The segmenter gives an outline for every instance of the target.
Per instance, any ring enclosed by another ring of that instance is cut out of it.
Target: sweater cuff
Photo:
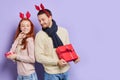
[[[17,55],[15,60],[18,61],[22,62],[21,57],[18,55]]]

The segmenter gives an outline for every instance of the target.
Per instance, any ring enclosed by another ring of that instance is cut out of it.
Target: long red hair
[[[26,35],[26,36],[22,41],[21,45],[23,45],[23,48],[21,49],[25,49],[27,45],[27,43],[26,39],[30,37],[33,37],[34,39],[34,26],[31,20],[26,18],[24,18],[20,20],[17,30],[16,29],[15,39],[18,37],[19,33],[23,32],[20,30],[20,26],[22,21],[26,20],[30,22],[31,28],[30,32],[27,34]]]

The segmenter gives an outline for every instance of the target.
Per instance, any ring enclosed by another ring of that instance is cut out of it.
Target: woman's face
[[[23,20],[20,25],[20,29],[22,32],[22,33],[26,34],[30,32],[31,28],[31,25],[29,21],[27,20]]]

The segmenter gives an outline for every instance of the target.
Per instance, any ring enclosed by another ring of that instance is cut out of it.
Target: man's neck
[[[51,20],[49,28],[51,28],[53,23]]]

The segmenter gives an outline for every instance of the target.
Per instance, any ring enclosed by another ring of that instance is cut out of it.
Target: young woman
[[[6,57],[9,59],[17,62],[17,69],[18,75],[17,80],[38,80],[37,77],[35,70],[34,63],[35,63],[34,48],[34,26],[30,19],[29,20],[30,14],[29,12],[26,13],[26,17],[25,19],[24,14],[20,13],[20,17],[21,19],[18,26],[15,36],[15,39],[13,45],[12,43],[12,47],[8,53],[12,53]]]

